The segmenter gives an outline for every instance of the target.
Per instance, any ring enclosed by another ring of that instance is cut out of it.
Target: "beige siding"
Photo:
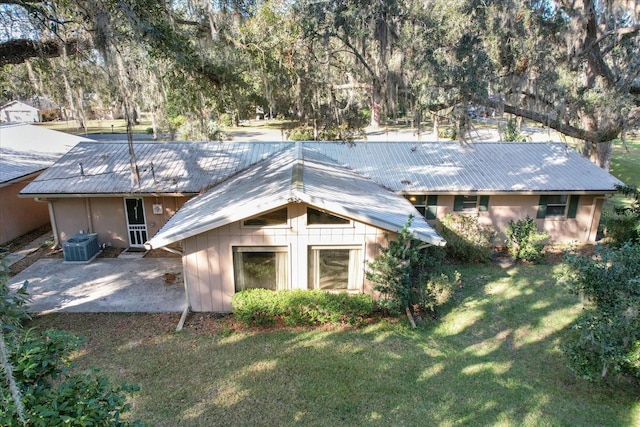
[[[540,195],[491,195],[489,201],[489,209],[485,212],[477,212],[480,224],[488,225],[500,232],[505,229],[511,219],[517,220],[526,218],[528,216],[536,220],[539,228],[550,234],[550,242],[555,243],[580,242],[580,243],[595,242],[596,234],[601,212],[604,196],[580,195],[576,218],[554,218],[536,219]],[[441,218],[450,213],[458,213],[453,211],[454,196],[438,195],[438,202],[437,217]],[[499,233],[496,243],[497,247],[504,244],[504,235]]]
[[[50,220],[48,207],[47,203],[36,202],[33,198],[19,198],[18,194],[29,182],[20,182],[7,185],[0,188],[0,244],[3,244],[41,226],[48,224]]]
[[[99,244],[105,243],[117,248],[129,248],[129,242],[125,212],[124,197],[95,197],[91,198],[68,198],[52,199],[54,213],[60,242],[64,241],[81,230],[86,233],[98,233]],[[143,197],[146,223],[149,237],[153,236],[166,222],[189,198],[183,197]],[[154,215],[153,208],[154,204],[162,205],[162,212]]]
[[[233,246],[286,246],[289,252],[289,288],[294,289],[307,289],[307,253],[309,245],[342,245],[359,247],[364,261],[370,261],[377,255],[377,244],[385,242],[383,230],[361,223],[354,223],[348,226],[328,226],[306,227],[306,204],[289,204],[289,225],[282,227],[273,227],[257,228],[243,227],[241,222],[236,222],[188,239],[184,242],[185,256],[185,271],[192,311],[203,311],[228,312],[232,310],[230,303],[235,291],[233,264]],[[371,285],[365,282],[363,264],[360,291],[372,293]]]

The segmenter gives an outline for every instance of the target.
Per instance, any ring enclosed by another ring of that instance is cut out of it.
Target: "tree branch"
[[[554,119],[545,114],[542,114],[535,111],[525,109],[512,105],[504,104],[499,101],[494,101],[488,100],[488,106],[498,109],[502,108],[506,112],[521,117],[526,118],[550,127],[566,135],[579,139],[596,143],[611,141],[617,137],[622,126],[612,126],[595,131],[590,131],[573,126],[558,119]],[[640,119],[640,107],[637,107],[628,115],[627,123],[630,127]]]
[[[24,39],[17,39],[0,43],[0,66],[11,64],[20,64],[31,58],[37,57],[48,58],[61,56],[64,52],[69,55],[74,55],[81,51],[86,50],[90,48],[90,43],[85,40],[72,39],[63,43],[56,40],[39,41]]]

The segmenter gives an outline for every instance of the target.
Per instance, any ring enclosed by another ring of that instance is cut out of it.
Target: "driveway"
[[[28,292],[32,298],[27,311],[34,313],[69,312],[182,312],[186,306],[181,260],[177,258],[143,258],[139,259],[99,258],[87,264],[64,263],[61,259],[43,259],[37,261],[17,275],[9,279],[9,286],[13,289],[19,288],[24,281],[28,281]]]

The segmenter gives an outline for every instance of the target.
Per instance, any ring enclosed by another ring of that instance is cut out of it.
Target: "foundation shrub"
[[[487,262],[491,259],[493,243],[497,233],[492,228],[481,225],[476,216],[448,214],[440,220],[440,231],[442,235],[447,242],[445,248],[447,256],[450,260],[460,263],[472,263]]]
[[[528,216],[524,219],[516,221],[510,220],[504,231],[505,236],[507,237],[506,244],[508,250],[510,254],[514,259],[527,261],[537,263],[543,259],[545,253],[543,253],[545,242],[550,236],[546,233],[538,231],[537,222]]]
[[[357,324],[361,323],[372,314],[374,306],[371,296],[363,294],[350,295],[345,292],[337,293],[332,293],[316,290],[283,290],[275,291],[263,289],[250,289],[235,294],[231,301],[233,312],[237,319],[249,325],[272,324],[280,317],[287,325],[293,326],[325,324]]]

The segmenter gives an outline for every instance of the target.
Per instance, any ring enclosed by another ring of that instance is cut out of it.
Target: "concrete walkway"
[[[146,258],[138,259],[98,258],[87,264],[75,264],[63,263],[63,259],[40,259],[17,275],[9,279],[10,289],[16,289],[28,280],[27,291],[32,298],[27,311],[34,313],[69,312],[182,312],[186,306],[181,260],[177,258]]]

